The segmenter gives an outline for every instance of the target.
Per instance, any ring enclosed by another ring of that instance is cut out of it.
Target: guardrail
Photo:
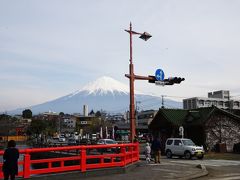
[[[79,171],[84,173],[88,170],[95,169],[115,167],[123,167],[127,165],[139,161],[139,147],[138,143],[130,143],[128,144],[100,145],[92,145],[70,146],[63,147],[45,148],[32,148],[20,150],[19,151],[23,158],[18,161],[19,169],[18,177],[28,178],[34,175],[39,175],[43,174],[63,172],[70,171]],[[52,153],[60,155],[59,157],[32,158],[38,153]],[[3,178],[3,174],[1,170],[0,174],[0,178]],[[0,151],[0,156],[3,156],[4,151]],[[0,169],[2,169],[3,161],[0,164]]]

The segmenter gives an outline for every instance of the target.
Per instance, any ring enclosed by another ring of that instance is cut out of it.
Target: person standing
[[[159,138],[157,138],[155,137],[153,141],[152,140],[151,148],[153,152],[155,163],[160,163],[161,149],[161,144]]]
[[[150,143],[146,143],[145,150],[145,155],[147,164],[148,163],[150,163],[151,159],[151,148],[149,144]]]
[[[16,142],[14,140],[10,140],[8,143],[7,148],[4,152],[3,159],[3,168],[2,168],[4,176],[4,180],[8,180],[9,178],[9,176],[11,180],[15,180],[15,176],[18,175],[18,164],[19,152],[17,148],[16,147]]]

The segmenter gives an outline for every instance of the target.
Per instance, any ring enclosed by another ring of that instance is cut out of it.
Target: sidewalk
[[[169,179],[173,179],[184,180],[191,179],[207,175],[208,173],[204,166],[195,167],[195,165],[183,164],[178,164],[170,162],[167,158],[161,159],[161,164],[156,164],[152,162],[148,164],[143,160],[142,160],[134,165],[130,166],[126,168],[116,168],[97,170],[89,171],[85,174],[78,172],[64,173],[53,175],[36,177],[32,177],[31,179],[52,180],[56,179],[57,180],[64,180],[68,179],[75,180],[81,178],[89,180],[137,180],[135,179],[142,180],[150,180]]]

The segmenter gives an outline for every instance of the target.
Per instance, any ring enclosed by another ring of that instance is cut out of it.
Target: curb
[[[194,174],[187,176],[179,178],[176,179],[181,180],[194,179],[198,178],[203,177],[208,175],[208,172],[205,166],[201,164],[198,164],[198,165],[194,167],[198,168],[202,170],[200,173]]]
[[[201,170],[202,171],[196,174],[193,174],[185,176],[183,176],[175,179],[179,180],[183,180],[194,179],[206,176],[208,175],[208,172],[206,168],[203,164],[199,164],[194,167],[197,168]],[[144,156],[143,156],[141,157],[140,158],[140,162],[138,166],[141,166],[145,160]]]

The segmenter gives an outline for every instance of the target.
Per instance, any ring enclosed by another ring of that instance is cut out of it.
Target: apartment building
[[[228,90],[221,90],[219,91],[209,92],[207,98],[201,97],[194,97],[186,99],[183,100],[183,109],[195,109],[204,107],[208,107],[215,106],[222,109],[240,109],[240,100],[235,100],[231,98],[230,93]]]

